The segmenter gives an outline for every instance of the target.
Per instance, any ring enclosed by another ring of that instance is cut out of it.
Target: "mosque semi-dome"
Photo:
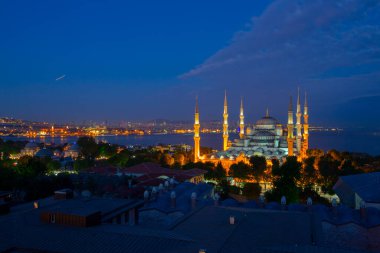
[[[47,157],[51,157],[54,156],[54,153],[49,149],[44,148],[40,150],[34,155],[37,157],[43,158]]]
[[[25,145],[25,149],[34,149],[39,148],[37,144],[34,142],[29,142]]]

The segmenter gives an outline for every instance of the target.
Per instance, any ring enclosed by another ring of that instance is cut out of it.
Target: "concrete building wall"
[[[87,227],[92,226],[99,225],[101,221],[101,214],[102,213],[98,212],[85,216],[76,215],[57,212],[51,211],[43,211],[40,215],[40,220],[45,223],[56,224],[79,227]]]
[[[356,203],[355,194],[350,187],[346,184],[345,184],[340,178],[334,187],[334,190],[337,195],[338,195],[340,202],[352,208],[354,208],[356,207]]]

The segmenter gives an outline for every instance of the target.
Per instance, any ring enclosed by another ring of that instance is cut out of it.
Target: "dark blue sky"
[[[60,121],[106,120],[115,122],[123,120],[140,120],[160,118],[191,120],[193,116],[194,97],[199,94],[201,119],[221,119],[224,89],[228,91],[231,120],[237,120],[239,100],[244,95],[247,122],[254,122],[268,106],[272,114],[284,121],[289,95],[296,95],[297,86],[310,94],[310,121],[315,124],[338,126],[377,126],[380,122],[380,8],[377,0],[339,0],[297,1],[287,0],[265,1],[99,1],[38,1],[2,0],[0,4],[0,115],[35,120]]]

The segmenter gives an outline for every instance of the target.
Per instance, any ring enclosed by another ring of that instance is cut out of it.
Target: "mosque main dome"
[[[276,126],[278,123],[277,119],[274,118],[269,116],[266,116],[262,118],[258,120],[257,120],[255,125],[258,126]]]
[[[266,115],[260,119],[256,121],[255,128],[258,129],[275,129],[278,124],[278,120],[274,118],[269,115],[269,111],[267,108]]]

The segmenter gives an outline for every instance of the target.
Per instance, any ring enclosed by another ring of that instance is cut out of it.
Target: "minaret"
[[[290,97],[290,101],[288,111],[288,126],[287,124],[288,132],[287,140],[288,146],[288,156],[293,156],[294,154],[293,150],[294,144],[294,138],[293,133],[294,129],[293,120],[293,114],[292,101],[292,97]]]
[[[243,98],[241,98],[240,114],[240,131],[239,135],[241,139],[243,138],[245,133],[244,118],[243,100]]]
[[[302,116],[301,109],[300,98],[299,87],[298,89],[297,105],[296,120],[296,132],[297,130],[296,143],[297,153],[300,154],[301,154],[302,144],[302,133],[301,116]]]
[[[228,146],[228,112],[227,99],[226,90],[225,92],[224,105],[223,122],[223,149],[224,151],[227,150]]]
[[[305,157],[307,151],[309,147],[308,139],[309,135],[308,128],[309,130],[308,117],[309,117],[308,113],[307,96],[306,91],[305,93],[304,109],[304,113],[303,118],[304,118],[304,122],[303,129],[304,127],[303,140],[303,154]]]
[[[199,135],[200,129],[199,115],[198,104],[198,97],[196,97],[195,115],[194,122],[194,162],[198,162],[199,161],[200,153],[200,133]]]

